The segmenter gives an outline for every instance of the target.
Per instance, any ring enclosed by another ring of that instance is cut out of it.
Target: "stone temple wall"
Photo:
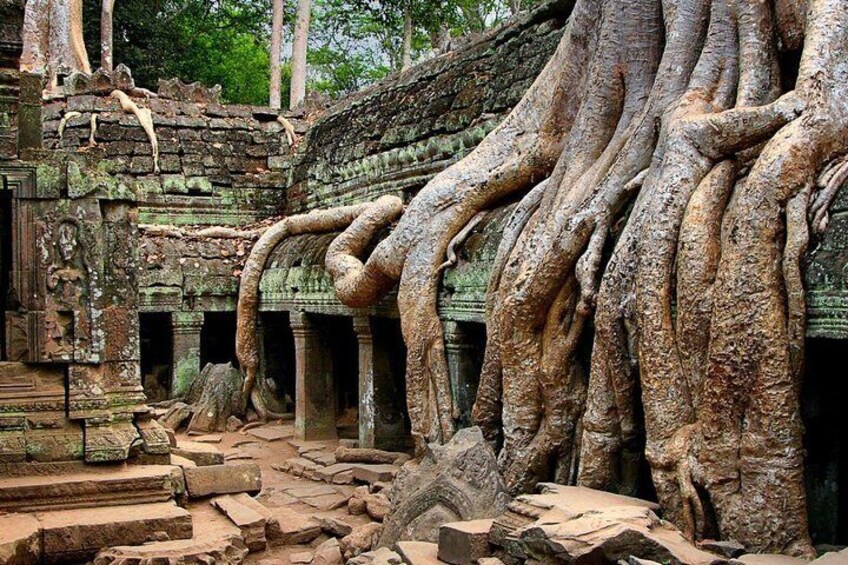
[[[23,18],[23,0],[0,0],[0,158],[13,158],[17,153],[18,109],[19,75],[18,70],[18,62],[21,49],[21,39],[20,35]]]

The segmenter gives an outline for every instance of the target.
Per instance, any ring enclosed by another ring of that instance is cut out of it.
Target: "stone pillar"
[[[301,440],[318,440],[333,439],[337,438],[336,421],[336,401],[334,385],[332,356],[321,335],[308,314],[292,311],[289,316],[295,344],[296,385],[295,418],[295,437]]]
[[[201,312],[173,312],[171,316],[172,326],[173,362],[172,366],[171,397],[177,397],[184,394],[192,380],[198,376],[201,370],[201,332],[205,315]]]
[[[381,340],[379,335],[375,336],[370,318],[366,316],[353,317],[353,324],[358,343],[359,389],[359,443],[361,447],[366,447],[392,450],[405,448],[407,436],[402,408],[405,402],[396,379],[403,379],[405,375],[395,375],[392,370],[389,347],[385,340]]]
[[[445,349],[454,401],[456,411],[459,416],[458,425],[463,428],[472,425],[471,413],[476,397],[479,380],[479,367],[475,359],[475,347],[469,338],[468,333],[459,322],[449,320],[444,322],[445,344]]]

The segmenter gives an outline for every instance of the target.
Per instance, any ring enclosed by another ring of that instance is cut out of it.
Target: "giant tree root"
[[[342,242],[351,234],[371,230],[365,218],[341,236],[342,267],[333,269],[343,301],[360,306],[374,301],[399,280],[398,302],[407,350],[407,401],[415,439],[447,441],[455,427],[443,339],[436,303],[441,273],[455,238],[483,211],[538,184],[519,205],[508,226],[494,267],[487,304],[487,347],[475,417],[491,441],[502,444],[499,463],[512,493],[528,491],[541,479],[576,480],[590,486],[633,492],[643,451],[665,514],[694,538],[713,534],[741,541],[751,549],[812,555],[806,524],[799,398],[805,315],[799,263],[808,243],[810,222],[816,233],[826,226],[828,206],[848,173],[843,157],[848,147],[848,18],[843,0],[577,0],[557,53],[510,116],[467,157],[440,174],[415,197],[397,227],[367,259],[356,258],[365,248]],[[586,323],[593,317],[596,330],[590,364],[585,365]],[[800,65],[782,51],[800,48]]]

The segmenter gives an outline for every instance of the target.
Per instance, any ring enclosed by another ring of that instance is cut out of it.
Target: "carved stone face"
[[[58,246],[60,256],[63,262],[68,263],[72,262],[76,256],[78,245],[78,229],[75,224],[68,222],[62,222],[59,227]]]

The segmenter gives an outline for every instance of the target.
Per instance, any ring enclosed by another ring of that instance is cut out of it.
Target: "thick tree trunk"
[[[401,54],[401,71],[408,69],[412,64],[412,46],[413,26],[411,8],[409,2],[404,4],[403,15],[403,32]]]
[[[842,0],[626,0],[577,0],[557,53],[510,115],[467,157],[437,176],[413,200],[391,234],[363,261],[364,242],[400,210],[362,209],[326,255],[341,300],[354,307],[374,303],[399,280],[398,304],[407,351],[407,401],[416,443],[448,440],[456,427],[437,301],[442,270],[455,240],[490,207],[524,194],[506,226],[490,280],[487,303],[487,345],[474,416],[489,440],[503,444],[498,460],[512,493],[531,491],[539,480],[554,480],[634,493],[640,461],[647,461],[665,515],[693,538],[717,535],[738,540],[753,550],[812,555],[807,532],[799,397],[805,317],[800,265],[812,229],[826,226],[828,205],[848,176],[848,13]],[[590,362],[581,356],[587,322],[594,321],[594,340]],[[794,90],[784,91],[781,68],[798,77]],[[797,70],[780,49],[802,49]]]
[[[304,100],[306,93],[307,63],[308,39],[312,4],[311,0],[298,0],[293,40],[293,47],[291,63],[292,67],[292,73],[290,95],[290,108],[294,108]]]
[[[76,71],[90,73],[91,70],[82,35],[82,0],[28,0],[26,4],[23,32],[23,49],[20,62],[23,71],[48,75],[50,86],[56,86],[59,76],[65,76]]]
[[[100,35],[101,49],[101,69],[111,72],[113,69],[113,12],[115,0],[102,0],[101,19],[101,31]]]
[[[270,97],[269,103],[272,108],[279,109],[281,106],[281,64],[284,5],[282,0],[272,0],[273,7],[272,16],[272,23],[270,49],[270,85],[269,89]]]

